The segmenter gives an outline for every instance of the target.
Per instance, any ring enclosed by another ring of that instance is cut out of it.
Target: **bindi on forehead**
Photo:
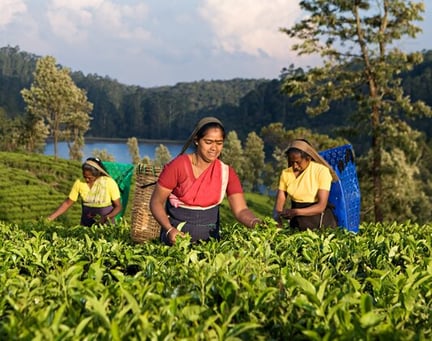
[[[214,139],[203,138],[204,143],[209,144],[217,143],[215,144],[219,145],[221,145],[225,142],[224,141],[223,139],[214,140]]]

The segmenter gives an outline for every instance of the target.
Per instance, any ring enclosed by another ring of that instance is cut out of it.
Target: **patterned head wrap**
[[[302,151],[308,154],[313,160],[314,161],[321,164],[325,166],[330,170],[333,182],[338,181],[339,179],[333,168],[329,165],[325,159],[321,157],[317,151],[310,145],[308,143],[301,140],[295,140],[285,149],[285,153],[286,153],[292,148],[294,148]]]
[[[192,143],[196,137],[197,133],[199,132],[201,128],[210,123],[216,123],[220,125],[222,127],[224,127],[221,121],[218,119],[214,117],[204,117],[197,123],[193,131],[181,150],[180,154],[183,154],[189,147]]]
[[[92,160],[87,160],[83,163],[90,166],[98,170],[98,171],[106,176],[110,176],[98,163]]]

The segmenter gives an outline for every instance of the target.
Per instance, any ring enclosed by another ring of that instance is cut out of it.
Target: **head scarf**
[[[285,150],[285,154],[291,148],[295,148],[300,150],[308,154],[314,161],[323,165],[329,168],[332,177],[332,181],[334,182],[339,180],[339,179],[333,168],[329,165],[325,159],[319,155],[319,154],[312,146],[305,142],[301,140],[294,140]]]
[[[98,170],[98,171],[106,176],[110,176],[103,168],[99,166],[97,162],[90,160],[86,160],[84,164],[86,164]]]
[[[204,117],[197,123],[193,131],[184,145],[180,153],[181,154],[183,154],[189,147],[192,143],[196,137],[197,134],[204,125],[211,123],[216,123],[220,125],[222,127],[224,127],[221,121],[218,119],[214,117]]]

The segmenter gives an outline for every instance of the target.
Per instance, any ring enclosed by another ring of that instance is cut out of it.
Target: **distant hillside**
[[[87,91],[88,98],[94,105],[92,116],[91,129],[88,135],[97,137],[120,138],[136,137],[146,139],[161,139],[176,140],[186,138],[197,118],[204,115],[206,111],[210,111],[223,106],[239,106],[242,98],[261,84],[266,83],[266,80],[246,79],[235,79],[227,81],[200,81],[188,83],[180,83],[174,86],[167,86],[147,88],[122,84],[108,77],[102,77],[95,74],[85,75],[81,72],[72,72],[72,77],[76,84]],[[9,117],[14,117],[23,114],[25,106],[20,93],[23,88],[29,88],[33,79],[33,74],[38,56],[22,51],[17,47],[0,47],[0,108],[3,108]]]
[[[246,79],[236,79],[224,81],[200,81],[152,88],[124,85],[112,79],[94,74],[85,75],[81,72],[75,72],[71,75],[77,85],[87,91],[88,98],[94,105],[90,130],[86,137],[126,138],[133,137],[144,139],[171,140],[183,140],[187,138],[195,122],[201,117],[211,115],[221,118],[228,131],[235,130],[243,141],[251,130],[259,133],[262,127],[275,122],[282,122],[287,129],[306,127],[318,133],[326,134],[332,137],[341,136],[364,148],[365,131],[360,128],[356,131],[344,131],[343,128],[354,121],[355,109],[354,103],[344,102],[334,104],[329,112],[315,117],[307,116],[303,107],[294,106],[292,100],[280,92],[280,80]],[[24,105],[20,93],[21,89],[30,87],[32,76],[38,56],[22,51],[17,47],[0,47],[0,106],[9,118],[22,115],[24,111]],[[432,51],[424,51],[425,61],[403,77],[403,85],[408,95],[415,99],[421,99],[432,106]],[[428,136],[432,136],[432,125],[429,119],[414,123],[416,127],[424,131]]]
[[[243,141],[249,132],[254,131],[259,133],[262,127],[274,122],[283,122],[288,130],[302,126],[316,128],[317,132],[331,134],[335,126],[335,122],[339,125],[349,120],[349,115],[335,120],[329,118],[334,114],[330,113],[314,118],[306,116],[303,108],[294,107],[291,100],[280,92],[280,80],[235,79],[224,81],[200,81],[169,86],[150,88],[124,85],[107,77],[103,77],[93,74],[85,75],[80,72],[73,72],[72,77],[78,86],[86,90],[89,99],[94,105],[90,130],[86,137],[125,138],[134,137],[155,140],[183,140],[187,138],[197,120],[202,117],[212,115],[222,119],[228,131],[235,130]],[[21,51],[16,47],[5,47],[0,49],[0,105],[9,117],[21,116],[24,111],[24,104],[20,94],[21,89],[30,87],[38,56]]]
[[[4,199],[0,201],[0,219],[9,222],[19,222],[38,219],[49,215],[66,197],[74,180],[80,175],[81,170],[79,162],[60,159],[55,160],[53,157],[33,154],[29,155],[13,153],[0,152],[0,172],[2,180],[0,184],[0,197]],[[66,222],[79,222],[80,208],[78,204],[60,219]]]

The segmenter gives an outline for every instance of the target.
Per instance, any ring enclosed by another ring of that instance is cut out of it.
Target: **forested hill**
[[[85,75],[81,72],[72,72],[72,77],[77,86],[86,90],[89,101],[95,105],[92,114],[91,129],[86,136],[114,138],[128,138],[185,140],[197,119],[204,116],[213,115],[222,119],[228,130],[235,130],[242,140],[251,131],[259,132],[262,127],[274,122],[282,122],[287,129],[306,127],[317,132],[332,135],[335,130],[341,130],[347,121],[352,120],[353,108],[349,103],[341,103],[333,106],[330,112],[313,118],[306,115],[303,108],[293,106],[291,99],[280,93],[280,79],[243,79],[204,81],[181,83],[171,86],[147,88],[122,84],[113,79],[93,74]],[[15,117],[24,114],[24,104],[20,92],[24,88],[29,88],[33,79],[33,73],[38,56],[21,50],[17,47],[0,47],[0,116]],[[425,61],[408,74],[404,75],[403,82],[406,91],[415,99],[423,99],[427,104],[432,105],[432,51],[424,51]],[[426,132],[428,136],[432,136],[432,125],[430,120],[420,121],[418,127]],[[345,132],[346,137],[350,140],[356,139],[355,132]]]

